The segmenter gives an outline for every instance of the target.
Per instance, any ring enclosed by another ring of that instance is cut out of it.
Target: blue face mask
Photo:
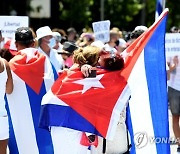
[[[50,49],[51,47],[51,49],[56,45],[56,41],[55,38],[51,38],[49,41],[48,45]]]

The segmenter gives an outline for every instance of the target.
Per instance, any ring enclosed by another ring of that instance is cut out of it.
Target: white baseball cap
[[[43,27],[39,27],[41,28],[37,29],[36,34],[37,37],[36,38],[38,41],[41,37],[42,38],[46,36],[50,36],[48,35],[53,36],[53,34],[49,26],[45,26]]]
[[[134,30],[141,30],[146,31],[148,28],[146,26],[140,25],[141,26],[136,26]]]

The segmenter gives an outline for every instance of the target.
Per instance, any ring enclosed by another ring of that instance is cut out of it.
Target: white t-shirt
[[[0,58],[0,59],[4,64],[4,71],[0,73],[0,86],[1,84],[0,89],[0,117],[8,115],[7,114],[7,112],[5,108],[5,102],[4,98],[6,87],[7,77],[7,73],[5,65],[4,60]]]
[[[180,91],[180,56],[178,56],[179,63],[178,64],[176,67],[177,68],[173,70],[170,74],[170,79],[168,81],[168,86],[179,91]],[[169,57],[167,58],[167,62],[169,62],[172,66],[173,62],[173,57]]]
[[[109,51],[111,53],[116,53],[117,51],[114,47],[110,46],[108,43],[104,45],[104,47],[105,51]]]

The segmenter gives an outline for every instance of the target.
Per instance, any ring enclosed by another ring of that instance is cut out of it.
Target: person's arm
[[[170,78],[170,73],[174,70],[175,70],[179,62],[178,57],[179,56],[174,56],[173,59],[173,64],[172,64],[169,62],[167,63],[169,68],[169,70],[167,70],[167,75],[169,81]]]
[[[7,74],[8,78],[6,84],[6,92],[7,94],[11,94],[13,90],[13,81],[12,77],[11,70],[7,61],[5,61],[6,71],[7,69]]]
[[[169,64],[169,71],[171,72],[175,69],[176,69],[177,66],[179,61],[178,60],[178,56],[174,56],[173,59],[173,64]]]

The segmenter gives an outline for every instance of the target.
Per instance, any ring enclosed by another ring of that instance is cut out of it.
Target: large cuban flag
[[[127,109],[127,125],[130,133],[132,146],[131,151],[132,154],[170,154],[169,135],[168,109],[167,94],[167,90],[166,86],[167,80],[166,74],[165,45],[165,36],[166,24],[168,9],[165,9],[155,23],[132,44],[133,50],[130,50],[130,53],[134,52],[130,63],[133,64],[133,60],[135,62],[130,74],[128,78],[128,84],[131,90],[131,97],[129,101],[129,105]]]
[[[48,131],[41,129],[38,127],[40,111],[41,104],[41,100],[44,94],[49,90],[57,76],[54,68],[46,57],[39,53],[38,53],[37,49],[31,48],[27,48],[20,51],[10,62],[10,66],[12,70],[13,81],[14,83],[14,88],[13,93],[7,96],[7,107],[10,125],[9,150],[11,154],[53,154],[53,149],[51,137]]]
[[[166,75],[164,45],[164,39],[167,15],[168,11],[166,10],[152,26],[136,40],[133,44],[129,46],[125,53],[126,64],[124,69],[120,71],[112,71],[100,70],[98,69],[96,78],[83,78],[82,74],[79,70],[69,71],[61,75],[54,84],[49,92],[43,97],[40,123],[40,127],[49,129],[51,126],[64,127],[96,134],[107,139],[112,139],[114,135],[119,118],[121,112],[124,108],[131,94],[131,102],[137,98],[139,99],[130,104],[138,104],[136,108],[138,112],[133,114],[141,115],[135,120],[140,122],[138,128],[133,132],[144,130],[148,131],[151,130],[151,135],[168,137],[168,119],[166,89]],[[153,145],[153,150],[149,149],[145,153],[153,152],[159,146]],[[165,146],[159,145],[161,150],[165,151],[168,150],[168,145]],[[144,125],[145,121],[148,124]],[[149,105],[151,101],[153,104]],[[154,110],[158,112],[151,112]],[[156,129],[154,126],[155,121]],[[159,127],[160,131],[157,131]]]
[[[50,126],[60,126],[91,133],[107,138],[112,139],[119,119],[120,113],[128,100],[129,96],[122,94],[126,92],[126,82],[122,76],[121,77],[120,71],[111,72],[103,70],[97,70],[97,74],[96,78],[84,78],[80,70],[75,70],[68,72],[64,72],[56,81],[49,92],[43,97],[42,104],[42,109],[40,123],[40,127],[44,128],[49,129]]]

